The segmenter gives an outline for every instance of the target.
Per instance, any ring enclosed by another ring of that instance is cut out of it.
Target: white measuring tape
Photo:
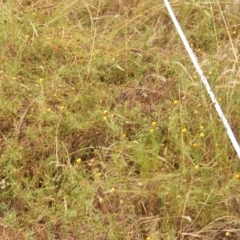
[[[173,22],[176,28],[191,59],[208,93],[211,99],[215,106],[215,108],[218,114],[221,119],[223,124],[227,131],[227,133],[232,143],[239,158],[240,158],[240,148],[238,143],[230,126],[215,96],[200,66],[195,55],[188,42],[181,28],[179,23],[176,18],[174,13],[168,1],[169,0],[164,0],[164,2],[170,15]]]

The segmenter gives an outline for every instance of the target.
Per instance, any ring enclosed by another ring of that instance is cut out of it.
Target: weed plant
[[[240,239],[240,163],[223,126],[185,50],[162,1],[146,0],[75,0],[45,0],[39,1],[19,0],[0,1],[1,42],[0,63],[0,240],[37,239],[130,240],[217,239]],[[170,2],[236,136],[240,142],[239,87],[240,79],[239,56],[239,1],[183,1]]]

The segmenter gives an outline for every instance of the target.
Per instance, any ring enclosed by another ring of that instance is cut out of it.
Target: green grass
[[[229,140],[226,132],[186,52],[163,3],[150,0],[96,1],[15,1],[9,0],[2,4],[0,10],[0,38],[2,49],[0,53],[0,204],[0,239],[64,239],[125,240],[222,239],[240,239],[240,192],[239,188],[240,172],[239,160]],[[238,1],[173,1],[172,5],[186,35],[198,57],[200,63],[238,139],[240,135],[239,122],[239,62],[238,58],[239,26]]]

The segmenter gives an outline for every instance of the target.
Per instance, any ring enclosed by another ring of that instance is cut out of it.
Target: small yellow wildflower
[[[200,52],[201,50],[201,48],[198,48],[197,51]]]
[[[51,108],[49,108],[48,107],[47,112],[51,112]]]
[[[234,36],[236,33],[235,29],[232,33]]]
[[[49,37],[44,38],[48,41],[52,38]]]
[[[107,110],[104,110],[103,113],[104,114],[106,115],[108,112]]]
[[[199,165],[196,165],[195,168],[197,170],[200,168]]]
[[[143,186],[143,183],[142,182],[138,182],[137,185],[139,186]]]
[[[151,238],[149,237],[147,237],[146,240],[151,240]]]
[[[184,128],[182,129],[182,133],[184,133],[188,131],[186,130],[188,129]]]
[[[103,198],[101,197],[99,197],[98,201],[99,199],[99,203],[102,203],[103,202]]]
[[[198,143],[193,143],[193,147],[199,147],[201,145]]]
[[[102,175],[99,171],[96,175],[97,177],[101,177]]]
[[[176,105],[178,104],[178,100],[174,100],[173,104]]]
[[[155,131],[152,127],[149,131],[151,132],[149,133],[153,133]]]
[[[107,120],[107,117],[105,116],[104,115],[103,120]]]
[[[212,71],[210,71],[209,70],[208,75],[212,75]]]
[[[64,108],[64,106],[59,106],[59,110],[60,108],[61,112]]]
[[[30,36],[29,35],[25,35],[25,38],[29,38]]]
[[[120,206],[121,204],[122,206],[124,202],[121,198],[119,201]]]
[[[202,138],[206,135],[204,133],[200,133],[200,137]]]
[[[238,179],[240,178],[240,174],[235,174],[235,178]]]
[[[34,12],[33,11],[32,16],[35,16],[36,14],[36,12]]]
[[[204,126],[200,125],[200,128],[201,130],[204,129]]]
[[[194,75],[193,78],[196,79],[197,79],[197,75]]]
[[[110,190],[111,194],[112,193],[116,191],[114,187],[113,186]]]
[[[156,126],[156,122],[152,122],[152,124],[151,122],[152,126]]]
[[[198,111],[196,110],[194,110],[194,114],[198,114]]]
[[[229,237],[231,235],[230,232],[227,231],[225,234],[226,237]]]
[[[126,134],[122,134],[122,138],[125,139],[126,138]]]
[[[17,78],[16,77],[12,77],[12,80],[16,80]]]
[[[42,83],[44,79],[43,78],[39,78],[39,82]]]
[[[76,161],[77,164],[80,164],[82,162],[81,158],[78,158]]]

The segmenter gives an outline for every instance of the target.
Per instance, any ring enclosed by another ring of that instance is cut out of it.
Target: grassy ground
[[[1,41],[0,63],[0,228],[1,240],[24,239],[38,239],[128,240],[219,239],[240,239],[240,164],[235,152],[208,96],[175,30],[162,1],[146,0],[100,0],[66,0],[18,1],[10,0],[0,5]],[[185,1],[170,1],[175,12],[236,135],[240,141],[239,89],[240,77],[238,54],[240,33],[238,7],[238,1]]]

